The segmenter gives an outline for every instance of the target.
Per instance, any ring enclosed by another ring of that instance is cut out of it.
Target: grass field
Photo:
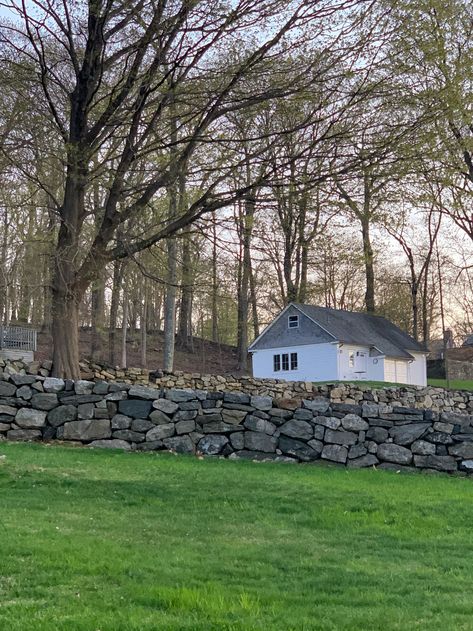
[[[473,629],[473,482],[469,479],[348,470],[322,466],[270,464],[197,459],[183,456],[120,453],[24,444],[1,444],[0,453],[6,456],[0,463],[1,522],[0,551],[0,629],[11,631],[43,631],[256,630],[469,630]]]
[[[473,390],[473,380],[451,380],[449,385],[450,389],[457,390]],[[437,387],[447,388],[447,379],[428,379],[428,384]]]

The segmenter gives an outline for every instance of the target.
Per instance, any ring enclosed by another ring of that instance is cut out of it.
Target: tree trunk
[[[179,346],[189,350],[190,334],[191,308],[191,301],[193,277],[191,263],[191,244],[189,235],[183,235],[182,263],[182,282],[181,297],[179,313],[178,340]]]
[[[252,313],[253,331],[255,340],[259,335],[259,321],[257,307],[256,287],[253,266],[250,259],[250,275],[249,279],[250,285],[250,296]]]
[[[109,361],[111,365],[116,365],[116,341],[117,323],[120,295],[120,291],[126,263],[121,261],[115,261],[113,267],[113,279],[111,301],[110,307],[109,330]]]
[[[123,293],[123,310],[122,333],[122,339],[121,362],[121,367],[126,368],[127,366],[127,339],[128,317],[128,298],[125,290]]]
[[[362,216],[361,221],[362,230],[363,250],[365,269],[366,281],[365,306],[368,313],[375,313],[375,287],[374,264],[374,258],[370,235],[370,225],[369,218]]]
[[[237,350],[238,360],[238,370],[245,371],[248,369],[248,338],[249,292],[250,271],[251,263],[251,253],[250,249],[255,205],[255,199],[253,195],[249,195],[245,201],[243,221],[243,257],[241,275],[241,285],[239,294],[238,317],[238,346]]]
[[[105,269],[100,271],[99,276],[92,288],[91,297],[91,357],[94,359],[101,359],[103,351],[103,332],[105,316]]]
[[[71,279],[72,266],[63,259],[56,259],[55,265],[52,296],[53,373],[54,377],[67,378],[76,380],[80,378],[79,361],[79,297],[70,289],[73,285]]]
[[[148,304],[148,291],[146,279],[145,278],[144,285],[144,299],[142,303],[142,307],[140,320],[141,354],[141,366],[146,369],[147,365],[147,326]]]
[[[211,308],[212,314],[212,342],[218,343],[219,339],[218,330],[218,282],[217,259],[217,243],[216,220],[215,211],[212,217],[213,222],[212,225],[213,248],[212,253],[212,304]]]

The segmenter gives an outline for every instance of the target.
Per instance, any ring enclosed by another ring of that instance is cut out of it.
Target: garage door
[[[408,383],[408,362],[400,360],[385,359],[385,370],[384,368],[385,381],[389,382],[398,383]]]

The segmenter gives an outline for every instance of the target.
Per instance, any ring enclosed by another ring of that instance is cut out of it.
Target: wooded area
[[[238,347],[238,370],[247,371],[247,345],[288,301],[383,314],[423,342],[451,327],[458,338],[473,331],[473,127],[472,4],[466,0],[135,0],[93,0],[71,3],[63,0],[1,1],[0,76],[0,324],[29,324],[52,332],[54,374],[75,379],[79,376],[78,327],[91,327],[89,357],[126,366],[126,339],[130,331],[140,331],[141,365],[147,366],[147,332],[164,330],[164,370],[172,370],[175,344],[192,354],[194,336]]]

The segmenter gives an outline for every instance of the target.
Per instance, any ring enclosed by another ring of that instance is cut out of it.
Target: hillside
[[[193,351],[176,347],[174,370],[189,372],[196,372],[212,374],[238,374],[236,348],[232,346],[220,344],[194,337],[194,347]],[[162,368],[162,355],[164,336],[162,332],[155,332],[148,335],[148,369],[155,370]],[[140,367],[140,331],[130,333],[127,345],[128,367]],[[39,360],[51,359],[52,337],[47,333],[40,333],[38,335],[38,350],[35,357]],[[91,335],[90,329],[80,329],[80,350],[82,359],[90,359]],[[108,362],[108,348],[107,333],[104,333],[104,348],[103,361]],[[121,332],[117,331],[117,347],[119,356],[121,342],[120,338]]]

